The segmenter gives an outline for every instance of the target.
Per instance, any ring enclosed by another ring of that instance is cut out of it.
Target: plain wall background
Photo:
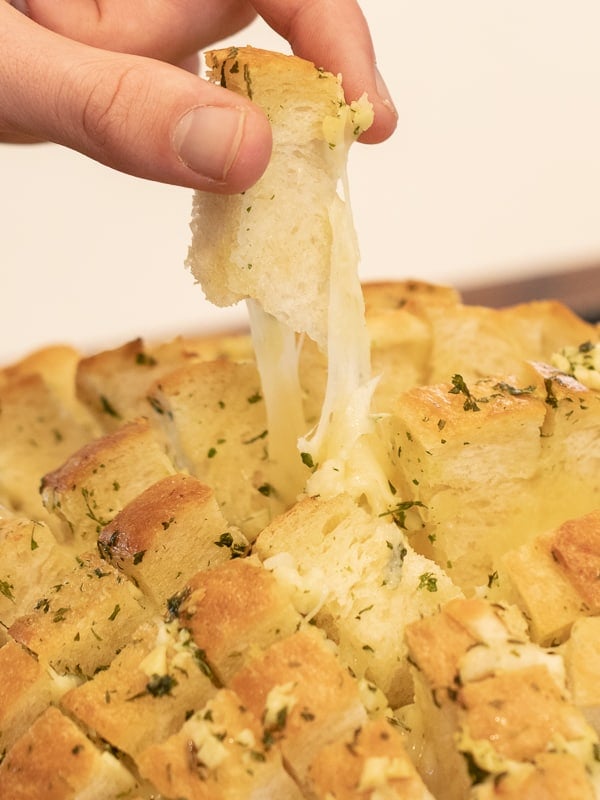
[[[600,253],[600,50],[597,41],[600,24],[600,4],[593,0],[565,3],[561,0],[418,0],[363,0],[362,6],[371,27],[380,67],[400,112],[399,130],[389,142],[375,146],[354,146],[350,161],[352,204],[362,252],[362,278],[415,277],[462,286],[520,276],[596,258]],[[182,265],[188,245],[191,192],[122,175],[52,145],[29,147],[0,145],[0,263],[1,269],[0,360],[5,362],[41,345],[64,340],[85,350],[116,345],[137,335],[152,338],[223,328],[246,319],[244,308],[216,309],[209,305]],[[258,21],[226,44],[246,44],[288,51],[287,44]]]

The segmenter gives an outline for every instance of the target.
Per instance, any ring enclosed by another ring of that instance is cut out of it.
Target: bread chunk
[[[345,494],[331,500],[305,499],[263,531],[257,539],[255,551],[282,581],[292,572],[312,598],[312,617],[338,645],[340,658],[358,678],[366,677],[381,689],[394,707],[410,700],[412,689],[402,632],[407,623],[435,611],[443,603],[461,593],[435,563],[415,553],[398,525],[386,518],[374,518]],[[390,636],[389,623],[394,619],[395,635]]]
[[[130,500],[159,479],[175,473],[175,468],[154,435],[148,420],[142,418],[125,424],[116,431],[91,442],[75,452],[59,468],[43,477],[41,489],[44,505],[63,519],[70,533],[69,544],[77,550],[82,551],[94,546],[100,532]]]
[[[244,556],[250,546],[241,532],[229,526],[220,512],[213,491],[193,477],[181,473],[162,479],[149,487],[124,507],[99,535],[98,544],[102,556],[127,575],[163,613],[168,598],[180,591],[182,586],[197,572],[232,558]]]
[[[174,371],[157,383],[151,393],[153,405],[160,413],[160,419],[172,448],[173,458],[179,469],[187,471],[214,489],[218,504],[229,524],[238,527],[251,542],[273,515],[283,509],[278,496],[277,475],[272,475],[268,460],[268,429],[260,381],[255,365],[251,363],[236,363],[221,360],[192,365],[184,370]]]
[[[599,512],[593,512],[588,515],[567,521],[553,530],[543,533],[532,541],[506,554],[503,560],[503,570],[515,591],[515,600],[527,615],[533,640],[543,645],[560,644],[568,638],[571,627],[578,618],[598,611],[596,594],[599,570],[598,562],[599,544]]]
[[[234,675],[230,686],[238,695],[243,703],[263,724],[263,741],[278,743],[291,773],[300,785],[304,786],[307,780],[309,766],[320,749],[340,737],[351,733],[366,722],[366,712],[360,700],[358,684],[340,664],[323,636],[309,628],[278,641],[265,650],[260,652]]]
[[[334,797],[338,800],[353,800],[358,797],[383,796],[392,800],[432,800],[432,796],[425,786],[404,748],[402,736],[386,720],[374,720],[355,730],[351,737],[345,737],[323,748],[310,766],[309,781],[311,796],[319,800],[327,800]]]
[[[46,524],[20,517],[13,517],[0,521],[0,642],[4,641],[5,631],[17,618],[30,610],[41,595],[58,583],[64,574],[71,571],[75,565],[74,556],[67,548],[59,544]]]
[[[12,800],[72,800],[79,797],[101,798],[105,800],[117,800],[134,791],[137,785],[135,778],[110,752],[96,748],[73,722],[54,707],[49,707],[33,724],[29,730],[15,743],[0,766],[0,796]]]
[[[38,372],[19,376],[0,387],[0,405],[2,409],[0,416],[0,501],[9,508],[33,519],[38,519],[56,525],[56,519],[47,513],[42,504],[39,492],[40,479],[46,473],[58,467],[75,451],[87,443],[92,435],[89,425],[81,421],[48,382]]]
[[[209,299],[217,305],[229,305],[247,297],[257,298],[263,309],[296,331],[304,331],[324,350],[327,339],[327,315],[334,228],[331,217],[331,208],[340,201],[337,192],[346,153],[345,131],[348,124],[358,133],[371,122],[361,124],[361,116],[346,105],[341,84],[338,78],[297,57],[270,53],[248,47],[217,51],[207,54],[210,79],[251,99],[266,111],[273,133],[273,149],[270,164],[256,185],[240,195],[217,195],[197,192],[195,196],[192,223],[193,237],[187,263]],[[346,109],[355,120],[347,124],[344,115]],[[301,253],[302,269],[296,268]]]
[[[80,723],[92,736],[99,737],[135,759],[149,745],[163,741],[178,730],[192,712],[202,707],[217,689],[206,673],[205,663],[190,639],[175,626],[156,620],[144,624],[133,633],[129,641],[106,669],[99,672],[90,680],[68,692],[61,700],[61,708]]]
[[[23,735],[37,718],[69,688],[68,682],[59,680],[52,672],[40,664],[33,655],[16,642],[10,640],[0,648],[0,713],[0,754],[5,754],[19,737]]]
[[[261,724],[235,694],[228,690],[221,690],[204,708],[194,714],[183,726],[179,732],[162,744],[150,747],[139,757],[138,764],[142,775],[151,781],[165,797],[188,797],[194,800],[257,800],[261,798],[284,798],[288,800],[300,800],[304,796],[283,767],[281,755],[277,747],[267,746],[263,740]]]
[[[276,641],[292,634],[299,628],[302,618],[291,603],[289,592],[253,557],[226,562],[209,570],[200,572],[191,579],[178,597],[173,599],[170,605],[182,626],[189,630],[195,644],[204,654],[213,671],[225,686],[256,648],[266,648]]]
[[[109,564],[100,558],[95,551],[78,557],[76,567],[46,593],[40,597],[31,611],[14,622],[9,629],[9,635],[35,653],[41,662],[49,665],[60,674],[90,677],[98,670],[106,668],[138,627],[148,616],[147,603],[140,591]]]

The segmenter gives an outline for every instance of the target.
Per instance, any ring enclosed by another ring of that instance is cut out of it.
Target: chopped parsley
[[[8,599],[14,602],[15,600],[12,590],[14,589],[14,585],[5,580],[0,580],[0,593]]]
[[[431,572],[425,572],[419,576],[419,580],[418,589],[425,589],[429,592],[437,592],[438,588],[437,583],[437,577]]]
[[[475,412],[480,411],[480,407],[478,405],[476,400],[472,394],[463,378],[460,374],[454,374],[451,379],[452,387],[448,392],[452,394],[463,394],[465,398],[463,405],[463,409],[466,411],[471,411]]]

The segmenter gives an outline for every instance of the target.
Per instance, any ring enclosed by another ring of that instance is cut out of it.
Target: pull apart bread
[[[135,341],[85,357],[70,347],[48,347],[0,371],[0,795],[9,800],[185,800],[261,798],[325,800],[493,800],[591,800],[600,794],[600,331],[555,301],[536,302],[498,310],[464,306],[455,290],[415,281],[358,285],[357,252],[344,173],[349,145],[370,121],[366,98],[347,106],[338,79],[299,59],[245,48],[209,53],[210,77],[262,104],[273,125],[274,154],[264,179],[241,197],[196,196],[189,265],[211,299],[220,304],[248,300],[252,332],[160,342]]]

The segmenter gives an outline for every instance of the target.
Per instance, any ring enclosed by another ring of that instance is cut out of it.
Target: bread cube
[[[304,796],[283,767],[280,751],[264,742],[261,724],[235,694],[228,690],[221,690],[206,705],[187,720],[180,731],[161,744],[150,747],[139,756],[137,763],[143,777],[150,781],[164,797],[186,797],[195,800],[249,800],[260,797],[299,800]]]
[[[308,782],[311,796],[318,800],[353,800],[358,797],[383,796],[392,800],[433,800],[405,750],[402,735],[386,721],[381,719],[369,721],[352,733],[324,747],[318,754],[310,766]]]
[[[268,434],[266,416],[259,378],[255,365],[250,363],[234,363],[222,360],[192,364],[185,369],[172,372],[157,383],[151,394],[153,406],[165,428],[167,438],[171,444],[175,463],[213,489],[222,512],[229,524],[237,526],[251,542],[259,531],[281,507],[277,490],[277,476],[273,475],[268,460]]]
[[[43,664],[49,664],[57,673],[90,677],[99,670],[106,668],[115,656],[129,640],[132,634],[148,616],[147,603],[139,590],[111,565],[92,552],[78,557],[76,567],[40,597],[29,613],[16,619],[9,629],[10,636],[32,651]]]
[[[39,663],[34,656],[16,642],[10,640],[0,648],[0,674],[3,678],[0,682],[0,760],[20,736],[24,734],[33,722],[39,716],[69,688],[69,683],[54,676],[50,670]]]
[[[100,533],[98,544],[101,554],[130,578],[154,604],[163,611],[167,599],[181,590],[184,584],[197,572],[232,558],[243,556],[250,546],[240,531],[229,526],[220,512],[212,490],[193,477],[180,473],[159,480],[128,503]]]
[[[89,441],[92,434],[88,425],[74,415],[72,409],[39,373],[21,375],[0,387],[0,405],[2,409],[0,416],[0,501],[9,508],[33,519],[43,520],[53,525],[53,518],[43,507],[39,494],[40,481],[43,475],[56,468],[75,451]]]
[[[20,616],[28,612],[42,594],[48,591],[61,580],[61,576],[72,570],[76,564],[74,555],[66,548],[58,543],[48,526],[40,521],[35,521],[20,517],[0,519],[0,623],[0,642],[4,641],[5,636],[4,631]]]
[[[100,671],[91,679],[68,692],[61,700],[61,708],[88,730],[135,759],[146,747],[164,740],[177,731],[192,712],[202,707],[217,690],[207,675],[204,660],[198,657],[198,650],[185,632],[181,633],[177,626],[157,620],[143,625],[132,634],[128,642],[105,670]]]
[[[0,797],[12,800],[42,800],[71,800],[84,797],[117,800],[134,791],[137,785],[135,778],[109,751],[97,749],[74,723],[54,707],[49,707],[16,742],[0,765]]]
[[[543,645],[559,644],[567,639],[572,625],[579,617],[598,612],[600,597],[598,590],[598,576],[600,572],[600,512],[593,513],[567,521],[555,529],[542,534],[530,542],[506,554],[503,560],[503,569],[516,593],[516,601],[530,620],[530,633],[533,640]]]
[[[81,356],[79,351],[68,345],[52,345],[35,350],[18,361],[0,369],[0,386],[7,385],[27,376],[38,375],[51,390],[61,401],[71,414],[80,424],[89,429],[90,438],[99,433],[94,421],[87,408],[77,398],[75,388],[75,378]]]
[[[393,708],[409,701],[412,695],[412,686],[403,637],[404,626],[411,621],[435,612],[441,604],[461,594],[438,565],[413,550],[400,527],[387,517],[377,518],[358,506],[349,495],[339,495],[331,499],[306,498],[276,520],[259,535],[255,545],[255,552],[280,580],[291,582],[302,588],[309,599],[308,604],[301,595],[298,599],[304,606],[303,611],[313,618],[338,645],[340,658],[358,678],[366,677],[385,693]]]
[[[379,429],[389,448],[390,479],[398,495],[411,510],[414,520],[407,525],[410,540],[418,551],[431,556],[442,566],[448,569],[454,581],[467,591],[486,584],[498,558],[506,551],[539,532],[542,502],[537,493],[542,447],[540,432],[546,416],[546,406],[533,385],[515,386],[503,381],[483,381],[468,385],[458,373],[451,383],[414,388],[399,396],[389,417],[379,421]]]
[[[175,473],[175,468],[156,438],[147,419],[140,419],[125,424],[114,432],[95,440],[72,454],[64,464],[54,471],[44,476],[42,483],[42,494],[45,507],[65,520],[71,534],[69,543],[80,551],[94,547],[99,533],[127,503],[149,486],[162,478]]]
[[[87,405],[104,432],[116,430],[124,422],[143,416],[152,418],[152,410],[148,393],[152,384],[167,373],[196,361],[214,359],[222,356],[238,354],[251,357],[251,348],[248,336],[217,336],[192,339],[179,337],[170,341],[154,344],[148,343],[139,338],[113,349],[91,355],[81,360],[77,368],[76,379],[77,396]]]
[[[291,774],[303,788],[306,784],[310,765],[321,749],[341,737],[351,734],[366,722],[366,711],[360,700],[358,684],[340,663],[330,645],[319,631],[309,628],[277,641],[265,650],[257,652],[231,679],[230,688],[237,693],[245,707],[261,721],[264,730],[263,742],[279,744]]]
[[[226,562],[209,570],[201,571],[190,580],[180,596],[180,603],[175,597],[170,604],[176,613],[180,624],[189,630],[196,645],[201,649],[212,669],[222,683],[227,684],[256,648],[264,649],[276,641],[294,633],[303,620],[292,604],[289,592],[254,557]]]

